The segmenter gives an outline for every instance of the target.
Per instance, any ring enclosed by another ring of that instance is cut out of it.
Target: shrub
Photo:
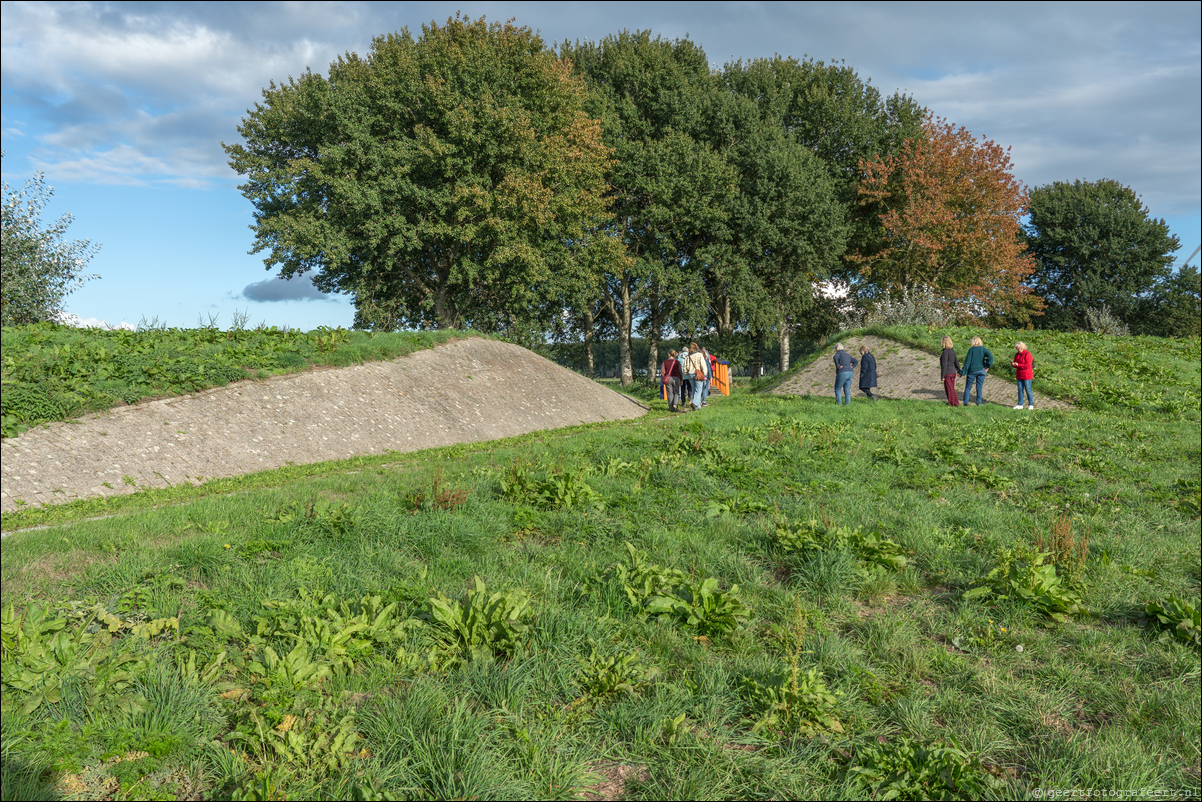
[[[1130,336],[1129,327],[1118,318],[1105,303],[1098,307],[1087,307],[1085,311],[1086,320],[1090,331],[1096,334],[1118,336]]]
[[[1078,592],[1071,583],[1058,573],[1055,565],[1048,561],[1049,553],[1032,553],[1004,548],[999,551],[996,566],[985,578],[984,584],[965,593],[963,598],[968,599],[995,595],[1001,598],[1013,598],[1022,600],[1058,622],[1067,622],[1071,616],[1088,613]]]
[[[831,691],[815,669],[801,670],[794,666],[791,671],[772,674],[763,682],[746,677],[741,681],[743,695],[753,732],[768,735],[812,735],[820,731],[843,732],[843,727],[835,713],[841,691]]]
[[[1149,601],[1145,606],[1146,621],[1152,626],[1162,630],[1160,640],[1164,641],[1173,638],[1196,647],[1202,646],[1202,604],[1183,601],[1173,594],[1169,594],[1166,598],[1160,601]]]
[[[929,325],[942,326],[951,322],[943,301],[936,297],[933,287],[928,286],[918,286],[911,288],[903,288],[900,297],[895,299],[888,290],[864,316],[863,326],[908,325]]]
[[[920,743],[904,737],[886,744],[874,744],[858,750],[848,761],[847,772],[854,786],[866,794],[876,798],[902,800],[965,800],[982,798],[992,783],[992,779],[985,771],[979,758],[955,746],[940,742]]]

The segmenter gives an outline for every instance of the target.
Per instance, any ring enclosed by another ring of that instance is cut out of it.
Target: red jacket
[[[1016,353],[1012,365],[1016,372],[1016,380],[1028,380],[1033,379],[1033,357],[1029,350],[1025,350]]]
[[[669,378],[674,376],[678,378],[682,378],[680,364],[676,358],[669,358],[662,363],[661,370],[662,379],[665,381]]]

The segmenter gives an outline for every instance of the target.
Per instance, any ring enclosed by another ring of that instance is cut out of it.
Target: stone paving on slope
[[[518,346],[502,342],[473,338],[418,352],[396,360],[241,382],[195,394],[148,402],[87,416],[81,420],[35,427],[0,444],[0,510],[60,503],[75,499],[131,493],[143,489],[245,474],[273,468],[396,451],[404,452],[464,442],[478,442],[583,423],[635,418],[647,410],[632,400]]]
[[[939,357],[886,338],[867,336],[843,341],[846,350],[859,360],[859,346],[866,345],[876,358],[878,370],[878,389],[873,393],[884,398],[939,401],[946,404],[946,397],[940,376]],[[808,367],[785,380],[771,391],[775,394],[825,396],[834,400],[833,388],[835,373],[833,361],[834,347],[832,342],[825,354]],[[1017,396],[1015,382],[990,375],[986,379],[983,391],[985,403],[1013,407]],[[985,343],[997,362],[1008,366],[1014,352],[1011,343],[993,345]],[[1072,409],[1071,405],[1033,392],[1036,409]],[[858,388],[859,370],[857,365],[852,382],[853,400],[862,403],[868,400]],[[964,378],[957,381],[957,395],[963,400]],[[967,344],[960,344],[956,351],[962,360]],[[1035,354],[1036,377],[1039,370],[1039,355]]]

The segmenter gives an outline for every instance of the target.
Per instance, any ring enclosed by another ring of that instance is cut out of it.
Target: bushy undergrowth
[[[191,329],[150,329],[141,331],[81,329],[49,323],[4,328],[0,334],[4,354],[0,366],[0,403],[4,437],[14,436],[35,423],[58,420],[147,398],[183,394],[239,380],[303,370],[313,365],[343,366],[399,356],[439,344],[464,332],[425,332],[380,334],[324,328],[308,332],[271,328],[222,331],[214,327]]]
[[[627,798],[1024,798],[1038,788],[1197,789],[1199,690],[1198,426],[1166,414],[1043,411],[1019,417],[1007,409],[956,410],[926,402],[831,403],[736,393],[687,418],[654,414],[648,419],[360,463],[327,475],[227,494],[7,537],[2,566],[3,798],[576,798],[610,778]]]

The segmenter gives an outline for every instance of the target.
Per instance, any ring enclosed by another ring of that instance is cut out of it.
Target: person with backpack
[[[665,389],[665,393],[669,406],[669,412],[679,412],[679,408],[682,379],[682,370],[675,350],[670,350],[668,358],[661,364],[661,372]]]
[[[1016,411],[1023,409],[1024,391],[1030,411],[1034,409],[1034,404],[1032,394],[1033,368],[1033,356],[1027,349],[1025,343],[1020,341],[1014,345],[1016,353],[1012,363],[1016,377],[1018,393],[1017,404],[1013,407]]]
[[[835,396],[837,404],[849,405],[850,401],[850,385],[854,368],[859,362],[845,351],[843,343],[837,343],[833,360],[836,368],[835,391]],[[842,401],[839,399],[842,393]]]

